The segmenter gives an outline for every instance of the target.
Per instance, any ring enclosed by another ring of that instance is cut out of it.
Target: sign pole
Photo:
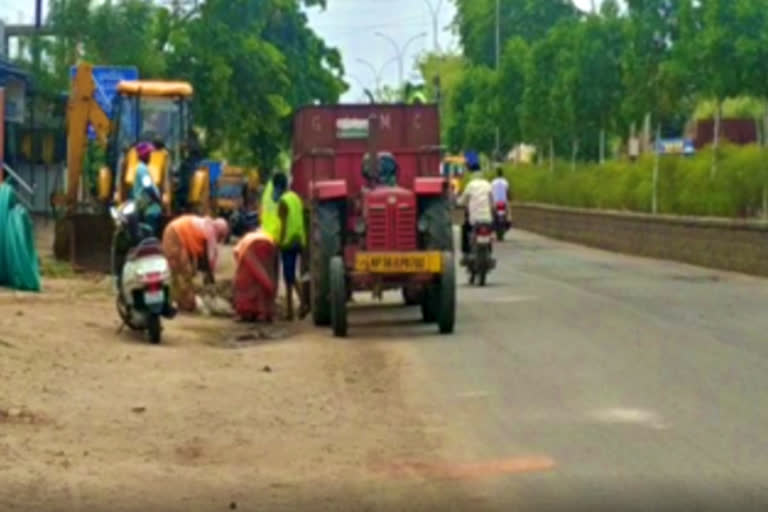
[[[656,136],[654,165],[653,169],[652,186],[652,212],[654,215],[658,213],[658,180],[659,176],[660,154],[661,149],[660,146],[660,124],[657,128]]]

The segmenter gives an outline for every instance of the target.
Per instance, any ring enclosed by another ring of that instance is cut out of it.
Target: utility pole
[[[501,13],[500,4],[500,0],[496,0],[496,9],[495,22],[496,27],[495,40],[495,64],[497,76],[500,71],[501,40],[500,19]],[[497,116],[495,139],[495,150],[496,158],[499,159],[500,155],[500,146],[501,142],[499,121]]]
[[[433,28],[433,50],[436,54],[440,52],[439,39],[439,16],[443,0],[438,0],[434,7],[431,0],[425,0],[429,10],[432,18]]]
[[[36,29],[40,29],[42,25],[42,0],[36,0],[35,7],[35,25]]]

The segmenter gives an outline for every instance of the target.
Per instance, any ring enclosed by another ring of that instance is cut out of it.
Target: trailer
[[[310,295],[314,322],[320,326],[331,326],[336,337],[347,336],[347,306],[353,292],[370,291],[379,300],[385,290],[400,289],[407,305],[420,305],[424,322],[437,324],[440,334],[451,334],[455,328],[456,285],[450,187],[447,179],[441,175],[441,150],[439,142],[439,115],[436,105],[337,105],[307,107],[298,111],[294,119],[292,189],[304,199],[309,230]]]

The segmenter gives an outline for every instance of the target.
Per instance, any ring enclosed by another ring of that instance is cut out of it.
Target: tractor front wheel
[[[443,272],[440,278],[437,296],[437,309],[436,314],[440,334],[449,334],[454,333],[456,304],[456,279],[454,257],[451,252],[443,252]]]
[[[333,257],[341,253],[341,208],[336,202],[316,202],[313,209],[310,252],[311,280],[311,298],[313,319],[316,326],[325,326],[330,324],[331,320],[330,273],[330,262]]]
[[[331,321],[333,332],[336,337],[346,337],[347,333],[347,301],[348,297],[346,281],[346,273],[343,259],[339,256],[336,256],[331,259],[330,268]]]
[[[431,284],[426,286],[422,294],[421,305],[421,309],[422,319],[424,323],[434,323],[437,319],[437,310],[438,306],[437,301],[437,285]]]

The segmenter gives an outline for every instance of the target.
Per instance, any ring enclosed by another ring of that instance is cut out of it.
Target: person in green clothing
[[[300,309],[299,315],[302,319],[308,312],[308,304],[297,281],[297,264],[300,259],[303,271],[307,265],[303,256],[306,245],[306,230],[305,226],[302,200],[296,193],[288,189],[288,179],[284,173],[276,173],[272,179],[273,199],[277,205],[279,222],[279,234],[276,238],[280,250],[282,267],[286,291],[288,320],[294,319],[293,295],[294,289],[300,298]]]
[[[270,179],[265,185],[261,200],[259,216],[262,230],[277,241],[280,235],[280,220],[278,212],[278,202],[279,196],[275,196],[273,183],[274,179]]]

